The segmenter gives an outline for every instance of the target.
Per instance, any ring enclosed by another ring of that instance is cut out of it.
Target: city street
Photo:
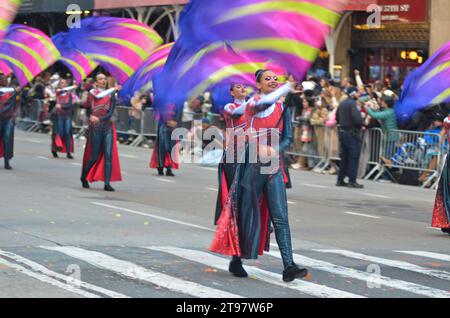
[[[119,151],[124,181],[113,185],[117,191],[113,193],[103,192],[103,183],[93,184],[89,190],[82,189],[79,181],[84,140],[75,140],[75,160],[54,159],[50,152],[50,136],[16,130],[12,172],[0,169],[0,287],[0,297],[145,297],[149,298],[172,297],[250,297],[254,298],[327,297],[450,297],[450,236],[430,227],[435,191],[427,189],[368,181],[361,181],[366,187],[361,190],[335,187],[336,177],[309,172],[291,170],[294,188],[288,191],[289,214],[296,263],[309,269],[311,274],[307,279],[286,283],[281,280],[282,266],[274,235],[271,239],[271,252],[255,260],[243,262],[250,276],[247,280],[234,277],[228,272],[228,258],[207,252],[214,232],[213,218],[217,193],[217,169],[184,163],[174,178],[157,176],[156,170],[148,169],[151,149],[120,146]]]

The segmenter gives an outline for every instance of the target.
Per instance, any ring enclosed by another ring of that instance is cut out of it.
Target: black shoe
[[[348,186],[348,183],[347,183],[343,181],[337,181],[336,186],[340,187],[344,187]]]
[[[349,183],[347,187],[351,188],[360,189],[364,188],[364,185],[359,184],[355,182],[353,183]]]
[[[308,274],[308,270],[304,268],[300,268],[295,264],[291,266],[290,266],[283,271],[283,281],[286,282],[290,282],[297,278],[302,278],[306,276]]]
[[[158,175],[160,176],[164,176],[164,169],[162,168],[158,168]]]
[[[110,186],[112,185],[105,185],[104,187],[104,191],[110,192],[114,192],[116,190]]]
[[[450,228],[441,228],[441,231],[444,233],[446,233],[450,235]]]
[[[12,168],[9,163],[5,163],[4,168],[7,170],[12,170]]]
[[[52,154],[54,158],[58,158],[58,155],[56,151],[52,151]]]
[[[175,176],[172,171],[171,169],[167,169],[166,174],[166,176],[169,176],[174,177]]]
[[[74,159],[74,158],[70,153],[68,154],[67,155],[67,159]]]
[[[82,183],[82,187],[86,189],[89,189],[90,188],[89,184],[86,179],[82,178],[80,178],[80,179]]]
[[[242,265],[242,261],[239,259],[235,260],[234,258],[231,262],[230,260],[229,268],[229,272],[233,274],[234,276],[243,278],[248,277],[248,275]]]

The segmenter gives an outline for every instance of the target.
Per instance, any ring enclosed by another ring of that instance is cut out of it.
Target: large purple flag
[[[415,113],[430,106],[442,103],[450,102],[450,41],[434,54],[420,67],[409,74],[406,79],[403,86],[403,90],[400,98],[396,105],[396,109],[397,119],[402,123],[407,123]]]
[[[77,83],[81,83],[98,65],[97,63],[93,61],[80,51],[67,45],[66,41],[67,33],[63,33],[61,32],[51,38],[53,42],[61,54],[60,60],[71,72],[75,79]]]
[[[81,28],[74,28],[69,31],[67,41],[68,46],[78,49],[91,59],[99,63],[118,80],[119,83],[123,84],[134,74],[150,55],[153,50],[163,43],[162,38],[149,26],[131,19],[111,17],[92,17],[81,20]]]
[[[271,0],[209,0],[207,6],[203,0],[191,0],[181,16],[180,27],[181,35],[174,47],[162,73],[157,79],[155,99],[158,103],[158,107],[165,107],[164,104],[181,105],[183,98],[189,99],[205,90],[221,85],[224,80],[235,81],[237,77],[241,81],[255,81],[248,60],[239,62],[235,59],[248,54],[261,57],[254,60],[251,56],[250,60],[257,61],[260,65],[267,62],[273,62],[282,67],[298,79],[302,79],[311,65],[315,60],[324,42],[325,37],[339,21],[341,8],[346,1],[336,0],[275,1]],[[225,60],[222,55],[224,44],[238,55]],[[206,78],[203,71],[215,75]],[[170,97],[161,96],[170,92]],[[217,64],[216,59],[223,59]]]
[[[160,114],[166,115],[164,109],[167,105],[176,105],[179,109],[183,104],[185,100],[190,101],[207,91],[215,91],[221,87],[225,86],[229,86],[233,83],[240,83],[250,85],[254,85],[254,75],[257,70],[266,68],[271,61],[264,56],[253,53],[248,53],[236,52],[230,47],[225,45],[198,58],[198,62],[181,75],[179,67],[184,65],[185,60],[190,58],[195,52],[183,52],[180,48],[180,42],[177,41],[169,57],[170,63],[166,64],[163,73],[159,74],[154,80],[155,98],[154,107],[158,109]]]
[[[21,0],[1,0],[0,5],[0,43],[6,34],[9,26],[14,19],[21,4]]]
[[[18,80],[21,87],[32,81],[36,76],[55,63],[59,59],[60,55],[50,38],[41,31],[37,29],[22,25],[11,25],[0,47],[0,60],[6,63],[14,73]]]
[[[198,47],[205,43],[209,43],[200,54],[213,50],[222,42],[226,42],[236,50],[257,52],[266,55],[286,69],[298,79],[303,78],[311,64],[315,61],[327,35],[340,19],[340,13],[346,1],[336,0],[300,0],[284,1],[262,0],[233,0],[229,1],[215,0],[209,0],[206,6],[202,0],[191,0],[183,13],[180,24],[182,37],[190,39],[184,42],[191,48]],[[190,61],[188,68],[196,61]]]

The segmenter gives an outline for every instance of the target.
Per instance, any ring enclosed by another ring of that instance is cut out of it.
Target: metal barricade
[[[390,168],[396,168],[406,170],[414,170],[423,173],[419,178],[422,184],[422,188],[429,186],[439,174],[442,161],[444,145],[443,140],[439,134],[427,132],[419,132],[399,130],[388,130],[384,135],[382,151],[381,155],[383,170],[376,176],[379,177]]]
[[[293,125],[294,133],[293,131],[294,141],[291,147],[285,154],[296,157],[305,158],[305,161],[309,168],[318,169],[325,169],[324,167],[327,161],[327,146],[325,141],[326,127],[317,125],[312,127],[308,120],[303,120],[299,121],[293,121]]]
[[[39,130],[41,124],[40,120],[40,116],[44,106],[44,102],[43,100],[33,99],[30,105],[25,118],[17,118],[20,123],[25,125],[24,130],[30,132],[34,132],[38,130]]]
[[[368,180],[375,175],[375,181],[382,175],[378,175],[383,171],[383,168],[380,157],[382,154],[383,145],[384,137],[383,131],[379,128],[372,128],[367,130],[363,134],[363,141],[361,153],[361,156],[366,157],[367,157],[366,166],[366,172],[368,168],[370,171],[364,176],[364,180]],[[374,174],[378,172],[377,176]]]

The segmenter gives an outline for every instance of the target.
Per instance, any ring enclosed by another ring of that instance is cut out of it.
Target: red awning
[[[378,0],[349,0],[347,5],[345,6],[345,10],[350,11],[366,11],[369,5],[376,4],[378,4]]]
[[[182,4],[186,4],[189,0],[95,0],[95,9],[102,9],[125,8],[134,7],[151,6],[169,5]]]

